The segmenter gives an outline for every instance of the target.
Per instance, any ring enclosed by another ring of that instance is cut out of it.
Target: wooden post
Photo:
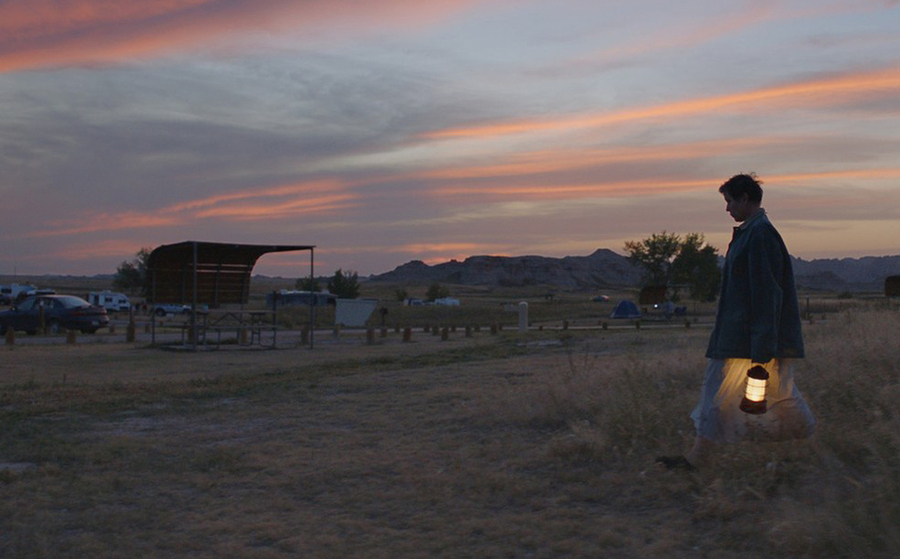
[[[466,325],[465,328],[465,337],[467,338],[471,338],[472,336],[472,329],[471,325]]]
[[[8,347],[13,347],[15,343],[15,331],[11,328],[7,328],[5,336],[5,342]]]
[[[569,322],[568,320],[564,320],[563,322],[562,329],[564,330],[568,330],[569,326]]]
[[[636,329],[639,330],[641,329],[641,322],[640,320],[636,320],[634,324]]]
[[[443,341],[447,341],[449,337],[449,328],[445,326],[441,331],[441,340]]]
[[[605,321],[604,320],[601,324],[602,329],[604,330],[608,330],[608,323]]]
[[[308,345],[309,341],[309,334],[310,330],[309,326],[304,326],[301,330],[301,345]]]
[[[334,327],[333,332],[333,337],[335,338],[339,338],[340,336],[341,328],[340,324],[336,324]]]
[[[372,327],[368,327],[366,333],[366,341],[367,345],[374,345],[375,343],[375,329]]]
[[[497,323],[492,323],[490,329],[491,336],[492,335],[497,335],[498,333],[498,327]]]
[[[383,326],[382,326],[380,330],[380,337],[382,338],[386,338],[388,335],[388,331],[387,327]]]
[[[76,330],[72,329],[67,331],[67,344],[72,345],[76,344],[77,340],[77,334]]]
[[[132,316],[132,320],[128,324],[126,330],[126,342],[131,343],[135,342],[136,334],[136,326]]]
[[[433,336],[437,336],[439,335],[441,331],[440,326],[436,324],[432,328],[432,334]]]
[[[412,332],[412,328],[408,326],[404,329],[403,336],[403,342],[411,342]]]

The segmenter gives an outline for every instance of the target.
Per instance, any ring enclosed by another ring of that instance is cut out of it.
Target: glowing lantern
[[[767,411],[766,396],[766,388],[769,377],[768,373],[763,366],[757,365],[749,369],[747,375],[747,381],[745,393],[740,404],[740,409],[745,412],[751,414],[762,414]]]

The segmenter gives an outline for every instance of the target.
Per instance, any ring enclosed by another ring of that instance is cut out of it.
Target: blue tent
[[[615,318],[630,319],[641,318],[641,314],[636,304],[631,301],[626,300],[622,300],[618,302],[610,315],[610,318]]]

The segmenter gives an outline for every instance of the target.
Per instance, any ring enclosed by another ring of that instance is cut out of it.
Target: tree
[[[432,302],[438,299],[449,297],[450,293],[448,288],[442,286],[437,282],[433,282],[429,287],[426,293],[426,300]]]
[[[689,286],[691,298],[702,301],[714,301],[718,295],[721,279],[721,272],[718,266],[718,257],[717,250],[708,244],[704,246],[704,235],[697,233],[691,233],[686,235],[681,244],[681,248],[672,265],[672,279],[677,284],[685,284]]]
[[[645,285],[656,287],[668,286],[671,282],[672,264],[681,247],[681,239],[677,234],[664,232],[660,234],[652,234],[649,238],[638,241],[627,241],[624,246],[630,261],[643,267],[645,272]]]
[[[359,291],[360,287],[358,281],[358,274],[349,270],[345,275],[341,269],[338,269],[331,278],[327,281],[327,288],[330,293],[342,298],[356,299],[359,295]]]
[[[135,258],[130,261],[123,261],[118,267],[113,279],[113,287],[121,291],[136,292],[146,295],[147,262],[151,253],[151,249],[146,247],[140,249],[136,254]]]
[[[631,261],[642,266],[645,272],[644,282],[646,286],[659,287],[670,287],[676,284],[688,284],[692,298],[705,301],[715,300],[718,292],[721,273],[718,267],[718,251],[710,245],[704,245],[705,239],[701,233],[690,233],[682,237],[676,234],[663,231],[661,234],[653,234],[645,240],[625,242],[625,248]]]
[[[320,285],[317,278],[306,277],[304,278],[300,278],[296,281],[295,286],[299,291],[318,292],[321,290]]]

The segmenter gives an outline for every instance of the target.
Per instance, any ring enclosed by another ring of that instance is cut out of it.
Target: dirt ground
[[[5,435],[0,454],[0,557],[17,557],[723,557],[814,556],[819,548],[792,529],[793,506],[802,511],[816,499],[805,496],[820,460],[781,446],[744,468],[747,476],[662,471],[652,461],[657,452],[681,450],[693,434],[687,417],[699,386],[707,331],[689,330],[642,332],[482,336],[445,342],[424,335],[408,345],[392,339],[371,347],[357,340],[323,341],[315,350],[176,352],[122,344],[16,348],[0,354],[0,425]],[[726,456],[735,471],[753,449]],[[777,518],[751,520],[773,505],[782,510]],[[764,484],[752,477],[768,470]]]

